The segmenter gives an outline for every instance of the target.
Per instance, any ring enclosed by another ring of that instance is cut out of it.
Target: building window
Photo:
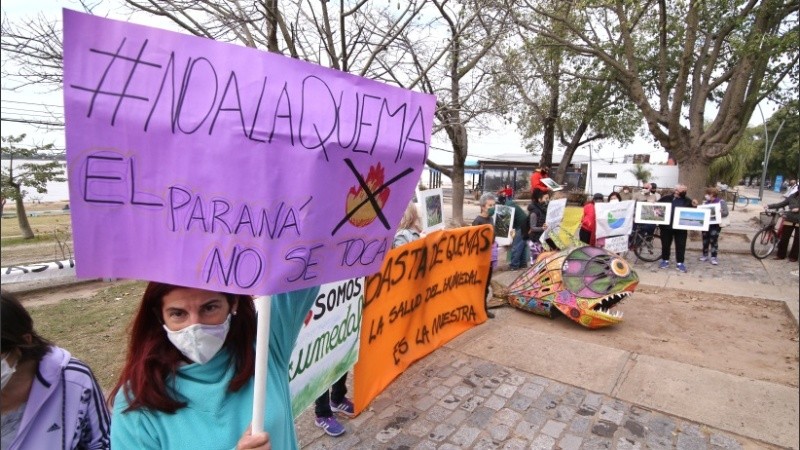
[[[616,179],[617,178],[617,174],[615,173],[598,173],[598,178],[612,178]]]

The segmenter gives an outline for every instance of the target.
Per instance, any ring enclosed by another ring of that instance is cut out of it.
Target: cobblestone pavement
[[[348,431],[342,436],[332,439],[313,425],[313,406],[297,419],[298,437],[304,449],[546,449],[576,450],[581,449],[676,449],[694,450],[737,449],[771,449],[775,447],[647,409],[563,383],[505,367],[443,347],[411,367],[373,401],[369,409],[353,420],[341,419]]]

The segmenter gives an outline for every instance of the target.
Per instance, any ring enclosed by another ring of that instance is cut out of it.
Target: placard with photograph
[[[440,230],[445,228],[445,222],[443,200],[443,192],[441,188],[436,189],[430,189],[419,192],[417,197],[420,202],[421,219],[424,233],[429,233],[433,231]]]
[[[721,210],[721,203],[710,203],[708,204],[703,204],[696,206],[699,208],[708,209],[710,212],[709,224],[711,225],[715,224],[719,225],[722,219]]]
[[[495,239],[498,245],[510,245],[512,241],[512,237],[511,235],[513,228],[512,226],[515,210],[516,209],[510,206],[496,204],[495,207],[495,212],[493,216],[493,221],[495,228]]]
[[[670,203],[644,202],[637,202],[636,204],[635,217],[634,222],[640,224],[670,225],[671,221],[672,208]]]
[[[541,182],[546,185],[553,191],[558,191],[563,189],[564,188],[560,185],[554,180],[550,178],[543,178],[542,177]]]
[[[708,231],[709,226],[710,210],[706,208],[694,208],[676,207],[674,213],[672,225],[672,229],[685,230]]]

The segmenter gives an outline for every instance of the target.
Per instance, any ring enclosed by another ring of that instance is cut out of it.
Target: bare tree
[[[617,83],[640,111],[652,136],[680,164],[680,181],[696,193],[702,188],[711,161],[730,152],[740,139],[757,103],[787,87],[782,84],[800,60],[800,52],[797,45],[799,3],[795,0],[718,0],[675,2],[652,0],[637,2],[614,0],[598,2],[574,2],[570,17],[528,0],[510,1],[506,4],[517,17],[527,14],[561,23],[566,34],[556,33],[535,20],[517,20],[527,29],[561,43],[572,52],[598,59],[608,68]]]
[[[480,2],[463,2],[449,5],[447,0],[432,0],[435,10],[426,12],[426,21],[420,20],[416,27],[405,30],[399,38],[397,46],[379,58],[381,64],[385,71],[381,78],[409,89],[420,89],[437,97],[434,132],[444,131],[453,150],[452,170],[428,160],[428,165],[440,171],[452,180],[453,224],[463,226],[464,172],[469,145],[467,125],[477,129],[485,125],[480,121],[491,116],[497,109],[490,100],[488,88],[494,61],[489,52],[497,42],[505,36],[508,24],[504,10],[486,7]]]

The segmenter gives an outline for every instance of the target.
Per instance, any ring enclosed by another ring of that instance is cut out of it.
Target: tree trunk
[[[19,226],[22,234],[23,239],[33,239],[35,236],[32,230],[28,220],[23,201],[22,195],[18,195],[15,201],[16,203],[16,210],[18,221]]]
[[[454,142],[454,146],[459,145],[463,145],[463,149],[454,148],[453,165],[452,175],[451,179],[452,183],[452,217],[451,221],[453,225],[459,227],[465,225],[463,214],[464,194],[464,177],[465,159],[459,156],[467,154],[466,141],[462,144],[457,144]]]
[[[702,203],[704,192],[706,185],[706,180],[708,176],[710,163],[706,162],[698,158],[694,158],[683,161],[678,160],[679,174],[679,183],[687,186],[688,190],[687,195],[691,198],[698,201],[698,203]],[[697,155],[699,151],[695,152],[686,152]],[[668,188],[671,186],[663,186]]]

